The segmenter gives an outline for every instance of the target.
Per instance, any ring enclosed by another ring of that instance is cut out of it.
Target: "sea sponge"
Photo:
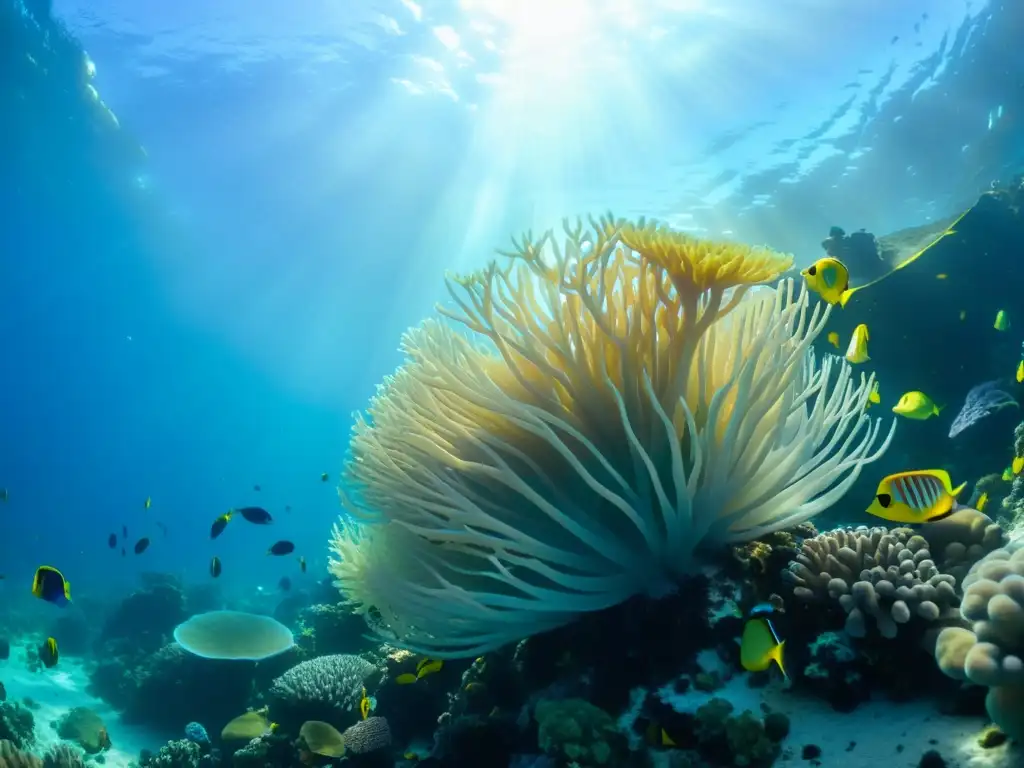
[[[77,744],[90,754],[98,753],[110,747],[111,741],[104,723],[97,713],[86,707],[75,707],[67,712],[59,721],[57,727],[58,733],[62,738]]]
[[[333,717],[332,723],[346,719],[354,712],[358,712],[365,681],[378,670],[373,664],[356,655],[340,654],[320,657],[298,664],[273,681],[269,691],[275,703],[275,718],[279,709],[302,720],[329,720]]]
[[[334,529],[331,570],[347,600],[389,641],[435,657],[467,657],[566,623],[582,612],[605,609],[639,593],[663,594],[694,570],[697,548],[745,542],[806,520],[837,501],[889,441],[864,410],[874,380],[856,374],[841,357],[816,358],[812,346],[831,310],[787,279],[775,289],[751,287],[779,278],[792,260],[766,249],[701,240],[643,222],[632,224],[608,218],[566,225],[562,244],[551,233],[517,242],[508,267],[493,263],[478,274],[448,280],[454,307],[440,308],[452,323],[428,321],[402,340],[407,362],[379,388],[366,417],[357,418],[341,491],[349,516]]]
[[[971,628],[951,627],[942,630],[937,639],[935,654],[940,669],[948,676],[989,687],[986,704],[990,717],[1004,731],[1013,738],[1024,739],[1024,540],[1016,540],[1005,547],[992,552],[974,566],[964,581],[964,595],[961,605],[961,615]]]
[[[869,629],[867,618],[872,618],[880,634],[886,638],[896,637],[898,625],[907,623],[915,616],[928,621],[948,616],[958,604],[955,577],[937,572],[924,538],[907,528],[894,529],[858,527],[837,529],[803,541],[800,553],[782,577],[793,586],[794,597],[807,601],[837,599],[847,614],[845,629],[852,637],[865,637]]]
[[[174,640],[189,653],[208,659],[260,661],[280,654],[294,647],[294,638],[289,628],[268,616],[225,610],[220,610],[194,615],[174,629]]]

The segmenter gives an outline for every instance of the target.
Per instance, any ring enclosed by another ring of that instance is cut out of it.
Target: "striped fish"
[[[880,482],[874,499],[867,509],[868,513],[889,521],[907,524],[931,522],[945,518],[957,509],[956,498],[966,485],[962,484],[954,489],[949,474],[943,470],[916,470],[894,474],[886,477]]]

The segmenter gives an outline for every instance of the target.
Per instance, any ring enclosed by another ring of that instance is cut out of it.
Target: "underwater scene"
[[[1005,0],[359,0],[0,0],[0,768],[1024,768],[1024,46],[1024,4]]]

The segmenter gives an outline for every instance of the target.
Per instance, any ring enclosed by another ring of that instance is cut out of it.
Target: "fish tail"
[[[783,660],[783,654],[785,643],[784,639],[781,643],[774,648],[771,654],[771,659],[774,660],[784,677],[788,679],[788,673],[786,672]]]
[[[946,406],[944,405],[937,405],[936,403],[934,411],[934,415],[938,415],[941,414],[942,410],[944,410]]]
[[[846,305],[852,295],[854,291],[853,289],[846,289],[840,294],[839,301],[841,308],[845,308]]]

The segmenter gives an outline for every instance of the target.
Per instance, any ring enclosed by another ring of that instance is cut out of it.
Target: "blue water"
[[[881,233],[950,214],[1024,159],[1022,67],[1009,34],[1022,23],[1009,3],[953,0],[846,3],[783,0],[757,12],[749,2],[549,0],[529,19],[510,2],[363,2],[355,12],[339,2],[56,0],[53,9],[97,66],[93,84],[126,136],[146,149],[133,159],[91,156],[71,178],[60,157],[17,178],[1,178],[0,241],[0,484],[11,496],[0,508],[0,591],[22,596],[37,564],[56,564],[72,582],[76,596],[112,597],[132,587],[141,571],[160,570],[204,582],[211,555],[222,557],[224,590],[243,597],[288,575],[301,587],[296,558],[269,559],[264,550],[278,538],[292,539],[311,565],[306,580],[324,577],[327,532],[339,510],[335,492],[353,412],[364,407],[376,384],[400,362],[399,337],[444,298],[443,273],[477,267],[514,232],[554,225],[562,215],[614,209],[618,215],[652,215],[697,232],[768,242],[810,262],[832,223]],[[229,507],[262,504],[276,516],[273,530],[235,523],[213,543],[208,526]],[[124,523],[129,529],[127,558],[105,542]],[[36,191],[56,180],[66,185],[40,209]],[[143,534],[154,543],[138,558],[129,548]]]

